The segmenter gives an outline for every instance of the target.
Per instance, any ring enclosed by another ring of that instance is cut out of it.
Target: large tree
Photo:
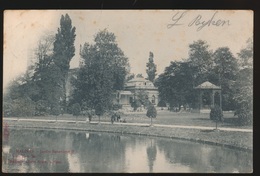
[[[171,62],[170,66],[166,67],[164,73],[160,74],[157,80],[156,81],[156,86],[158,87],[160,98],[164,101],[170,104],[171,107],[175,106],[176,107],[180,107],[181,105],[185,105],[187,104],[192,105],[195,101],[192,81],[194,72],[192,72],[192,70],[191,65],[187,62]]]
[[[195,86],[207,80],[208,80],[209,73],[210,73],[213,67],[213,63],[212,52],[213,51],[209,50],[209,46],[206,41],[198,40],[189,45],[189,56],[187,60],[190,64],[194,71],[193,78],[192,80]]]
[[[149,55],[149,60],[147,64],[146,63],[147,70],[146,68],[146,72],[148,76],[148,80],[151,80],[149,81],[154,82],[154,81],[156,74],[156,70],[157,72],[156,67],[156,66],[154,62],[154,56],[152,52],[150,52]]]
[[[76,28],[72,26],[72,22],[68,14],[64,15],[66,16],[62,15],[60,21],[60,26],[55,37],[53,52],[53,60],[55,64],[59,69],[61,73],[60,76],[60,80],[62,87],[62,94],[63,92],[62,101],[62,105],[64,109],[66,106],[66,80],[67,78],[70,65],[70,62],[72,58],[75,54],[75,48],[74,43],[76,35],[75,32]]]
[[[237,75],[237,79],[234,84],[235,90],[234,100],[235,100],[237,106],[236,107],[237,114],[240,120],[241,124],[252,124],[253,116],[253,64],[253,43],[251,38],[247,42],[247,46],[241,50],[239,54],[238,52],[238,56],[240,61],[240,69]]]
[[[233,55],[229,49],[228,47],[220,47],[214,52],[213,56],[215,65],[212,74],[215,74],[215,77],[218,77],[218,85],[220,85],[222,89],[222,106],[223,110],[234,110],[235,106],[234,97],[234,83],[236,79],[236,76],[238,72],[238,65],[237,60]]]
[[[127,75],[128,59],[124,55],[123,51],[119,48],[116,42],[116,38],[114,34],[109,32],[106,29],[101,31],[96,35],[94,41],[96,42],[92,45],[85,43],[82,49],[80,54],[84,61],[83,65],[78,72],[78,76],[76,81],[75,88],[73,95],[73,101],[82,103],[86,104],[90,108],[95,109],[96,114],[100,116],[107,110],[111,108],[112,102],[112,98],[114,91],[122,89],[124,84],[126,75]]]
[[[253,40],[254,39],[250,38],[247,40],[247,44],[245,48],[241,49],[241,50],[238,54],[240,68],[253,68]]]
[[[57,114],[60,109],[61,102],[66,102],[66,96],[65,83],[67,75],[69,68],[70,61],[74,55],[75,49],[74,44],[75,36],[75,27],[72,27],[70,17],[66,14],[64,17],[62,14],[60,21],[60,27],[55,37],[51,35],[44,35],[39,41],[35,49],[31,64],[28,68],[25,74],[21,76],[13,82],[8,93],[5,99],[12,103],[16,101],[16,104],[24,99],[27,101],[29,99],[36,103],[38,109],[49,109],[52,114]],[[38,114],[44,114],[41,112],[35,112]],[[49,106],[47,107],[41,107],[43,106]]]

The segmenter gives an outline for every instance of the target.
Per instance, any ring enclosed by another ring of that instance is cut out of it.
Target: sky
[[[70,63],[70,68],[78,67],[79,63],[79,47],[86,42],[93,43],[94,35],[105,28],[110,32],[115,34],[117,43],[129,60],[131,72],[136,74],[141,73],[146,77],[146,64],[148,61],[150,50],[154,55],[154,61],[157,66],[157,74],[161,74],[171,61],[178,61],[188,58],[189,54],[189,45],[198,40],[205,40],[213,51],[220,47],[229,47],[235,58],[240,50],[246,46],[246,41],[253,36],[253,11],[247,10],[6,10],[4,13],[4,36],[3,75],[3,85],[4,89],[11,80],[25,72],[34,49],[41,37],[47,34],[55,34],[60,24],[60,18],[62,14],[68,14],[72,21],[72,25],[76,27],[75,54]]]

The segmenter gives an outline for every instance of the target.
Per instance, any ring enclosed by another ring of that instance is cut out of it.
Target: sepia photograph
[[[5,10],[3,16],[3,72],[2,127],[2,173],[8,173],[253,173],[253,46],[254,12],[250,10],[174,10],[103,10]]]

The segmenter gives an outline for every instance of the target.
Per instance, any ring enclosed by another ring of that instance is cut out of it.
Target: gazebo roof
[[[205,82],[201,84],[194,88],[197,89],[220,89],[222,88],[213,84],[208,81]]]

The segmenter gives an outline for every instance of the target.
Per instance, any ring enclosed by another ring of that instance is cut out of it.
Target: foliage
[[[190,49],[188,59],[178,62],[171,62],[170,66],[166,67],[164,73],[160,74],[158,78],[156,79],[155,84],[158,88],[160,98],[165,102],[169,103],[170,107],[179,107],[186,104],[193,108],[197,108],[197,102],[198,104],[197,96],[197,92],[194,91],[194,87],[206,81],[208,81],[216,85],[221,86],[222,90],[222,103],[224,110],[234,110],[236,103],[234,98],[235,94],[235,84],[237,77],[239,67],[236,59],[231,52],[228,47],[221,47],[217,49],[214,53],[209,49],[209,45],[204,41],[199,40],[189,45]]]
[[[35,73],[33,77],[35,84],[42,88],[39,91],[39,100],[47,101],[49,106],[57,106],[58,103],[59,105],[63,94],[62,93],[62,83],[60,77],[61,77],[61,73],[59,69],[54,63],[50,63],[46,65],[45,66],[44,60],[43,62],[39,62]]]
[[[154,82],[154,81],[156,74],[156,66],[153,59],[154,57],[153,53],[151,51],[149,54],[149,61],[146,65],[147,69],[146,68],[146,72],[148,76],[148,80],[152,81],[150,82]]]
[[[215,105],[215,106],[211,108],[210,115],[210,119],[218,122],[223,122],[223,113],[221,108],[217,105]]]
[[[60,23],[60,28],[58,28],[58,31],[55,37],[54,48],[53,50],[54,62],[59,68],[61,68],[63,73],[68,71],[69,67],[70,61],[75,54],[75,48],[74,43],[76,35],[75,32],[76,28],[74,27],[72,27],[72,22],[68,14],[64,15],[61,16]]]
[[[236,105],[236,113],[238,116],[241,125],[252,125],[253,119],[253,69],[252,65],[253,59],[252,41],[248,39],[248,46],[244,49],[241,50],[239,54],[238,54],[241,61],[240,64],[240,69],[237,75],[237,79],[234,84],[235,90],[234,101],[235,99]]]
[[[55,38],[53,52],[53,60],[54,64],[58,67],[58,69],[60,72],[59,76],[60,84],[62,92],[62,105],[64,109],[66,106],[66,88],[65,86],[68,73],[70,65],[70,62],[72,58],[75,54],[75,48],[74,43],[76,35],[75,32],[76,28],[72,26],[72,22],[68,14],[64,15],[66,16],[62,15],[60,21],[60,29],[59,27]]]
[[[125,78],[127,74],[128,60],[124,55],[121,49],[117,46],[115,35],[111,33],[106,30],[102,30],[95,37],[95,44],[91,45],[85,43],[81,51],[81,56],[84,60],[84,65],[80,68],[75,85],[75,89],[73,93],[73,98],[75,102],[85,102],[89,108],[94,109],[96,114],[100,116],[107,110],[112,108],[112,97],[114,91],[122,89],[124,84]]]
[[[95,115],[95,111],[91,109],[87,110],[87,115],[90,119],[91,118]]]
[[[122,109],[122,105],[120,104],[113,104],[113,105],[112,109],[115,110],[117,110]]]
[[[13,108],[12,103],[7,102],[3,102],[3,116],[6,117],[11,117],[13,114]]]
[[[252,125],[253,123],[253,113],[249,108],[243,107],[244,108],[240,108],[237,112],[238,117],[240,125]]]
[[[38,44],[34,51],[34,58],[37,62],[41,60],[45,60],[43,59],[47,56],[51,56],[53,53],[53,45],[55,40],[55,36],[51,34],[47,34],[43,36],[42,36],[40,40],[39,39]]]
[[[35,112],[35,104],[29,97],[25,96],[23,97],[21,97],[17,99],[13,100],[12,105],[12,116],[19,117],[21,117],[34,116]]]
[[[51,114],[57,116],[61,114],[61,108],[60,104],[54,104],[56,105],[52,105],[51,112]]]
[[[148,93],[146,91],[142,90],[139,90],[135,92],[135,99],[133,103],[134,110],[136,110],[139,106],[140,108],[142,104],[145,108],[150,106],[151,104],[151,103],[148,98]]]
[[[222,93],[223,101],[222,99],[223,110],[234,110],[234,104],[235,106],[234,97],[234,83],[237,77],[238,67],[237,59],[234,57],[228,47],[221,47],[216,50],[213,55],[214,59],[215,66],[213,70],[213,73],[215,73],[215,77],[218,77],[218,82],[222,89]]]
[[[157,114],[156,108],[152,105],[150,106],[149,106],[147,111],[146,116],[150,118],[156,118]]]
[[[50,114],[50,107],[48,103],[48,101],[44,100],[40,100],[36,102],[35,115],[38,116],[44,116]]]
[[[133,72],[132,74],[128,74],[126,78],[126,82],[127,82],[135,78],[135,74]]]
[[[144,78],[142,74],[140,73],[136,75],[136,78]]]
[[[245,107],[250,110],[253,110],[253,70],[249,68],[245,68],[245,69],[239,71],[237,80],[235,83],[235,93],[234,100],[235,100],[237,104],[237,108],[241,109],[241,108]]]
[[[120,118],[120,113],[116,111],[112,111],[111,113],[110,111],[111,119],[112,124],[114,121],[119,121],[121,117]]]
[[[98,104],[95,106],[95,113],[97,116],[101,116],[106,112],[107,108],[105,108],[100,104],[102,103]]]
[[[65,100],[64,99],[65,88],[64,90],[65,82],[65,76],[69,68],[69,63],[71,59],[74,55],[75,47],[74,49],[75,32],[75,28],[71,28],[71,21],[67,13],[65,16],[61,16],[60,27],[55,37],[51,35],[47,35],[43,37],[39,40],[38,44],[34,51],[34,55],[32,59],[33,65],[28,66],[26,73],[17,78],[9,87],[9,91],[5,96],[7,101],[14,103],[14,115],[18,116],[29,115],[34,115],[34,109],[35,111],[35,115],[45,115],[49,114],[56,115],[60,113],[61,108],[60,106],[61,100]],[[33,102],[38,102],[33,105],[35,109],[31,108],[30,101]],[[25,103],[25,105],[30,107],[25,108],[20,104]],[[23,107],[26,111],[22,111]],[[20,108],[17,107],[19,104]]]
[[[81,111],[81,108],[79,103],[76,103],[72,105],[72,112],[73,116],[79,116]]]
[[[239,53],[238,52],[239,64],[242,69],[245,68],[253,68],[253,39],[251,38],[250,37],[247,41],[247,46],[245,48],[241,49]]]
[[[189,56],[187,60],[193,70],[193,75],[194,81],[193,79],[195,85],[197,85],[205,81],[207,78],[208,73],[212,70],[214,63],[213,65],[212,51],[209,50],[209,46],[206,42],[206,41],[199,40],[189,45],[190,50],[189,51]]]
[[[131,103],[131,107],[135,108],[134,109],[135,112],[140,106],[141,108],[142,104],[140,100],[138,99],[135,100]]]
[[[166,105],[165,101],[162,100],[158,102],[158,107],[166,107]]]
[[[171,62],[170,66],[165,68],[165,72],[160,75],[159,76],[156,81],[155,84],[158,88],[159,92],[159,95],[162,100],[170,104],[171,107],[175,106],[178,107],[185,104],[191,104],[195,103],[195,97],[192,80],[193,74],[192,69],[189,63],[190,62]],[[191,80],[192,81],[187,81],[187,80]]]

